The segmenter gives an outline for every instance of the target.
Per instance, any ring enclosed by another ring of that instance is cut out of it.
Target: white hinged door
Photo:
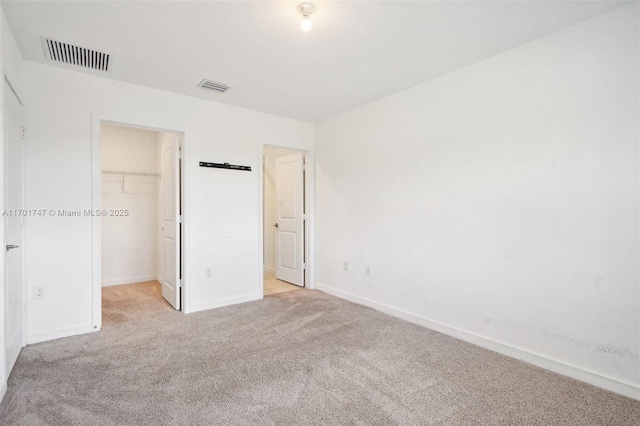
[[[179,176],[179,136],[175,135],[161,146],[162,157],[161,155],[162,167],[161,172],[162,224],[161,256],[160,260],[162,274],[160,278],[163,297],[177,310],[181,309],[180,290],[180,206],[179,199],[180,195]]]
[[[276,193],[276,206],[277,210],[276,217],[276,278],[300,286],[304,286],[304,191],[303,158],[302,152],[276,159],[275,175]]]

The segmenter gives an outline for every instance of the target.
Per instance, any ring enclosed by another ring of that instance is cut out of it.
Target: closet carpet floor
[[[113,288],[103,300],[103,331],[31,345],[23,349],[9,380],[7,393],[0,407],[0,425],[306,425],[315,424],[348,425],[640,425],[640,402],[624,397],[530,365],[318,291],[304,289],[272,295],[261,300],[187,315],[175,311],[161,298],[159,286],[155,283]]]

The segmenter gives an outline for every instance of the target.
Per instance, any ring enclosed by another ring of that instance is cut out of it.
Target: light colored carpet
[[[29,346],[23,350],[9,381],[9,389],[0,408],[0,425],[226,425],[266,424],[275,425],[328,424],[403,425],[443,424],[450,425],[640,425],[640,403],[541,369],[317,291],[302,290],[267,296],[263,300],[185,316],[173,310],[159,297],[157,285],[145,285],[136,290],[122,291],[104,302],[104,331]]]

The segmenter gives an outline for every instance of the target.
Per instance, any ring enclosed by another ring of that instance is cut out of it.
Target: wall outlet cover
[[[33,298],[36,299],[43,299],[45,296],[45,291],[43,287],[35,287],[34,290]]]

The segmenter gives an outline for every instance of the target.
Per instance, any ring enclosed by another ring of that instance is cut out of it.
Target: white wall
[[[156,280],[158,264],[158,193],[160,177],[155,176],[102,174],[102,209],[109,211],[121,211],[129,214],[103,217],[101,222],[102,246],[102,286],[115,285]],[[159,136],[158,132],[113,125],[103,125],[101,132],[101,154],[102,170],[158,174]]]
[[[317,192],[317,287],[364,303],[624,393],[639,396],[639,329],[638,40],[638,5],[634,4],[320,123],[316,136]],[[344,260],[350,262],[350,272],[343,271]],[[365,265],[371,265],[371,276],[365,276]]]
[[[185,267],[185,309],[190,312],[262,297],[261,212],[260,143],[277,141],[287,146],[311,149],[314,135],[310,124],[257,112],[25,61],[26,90],[30,101],[25,108],[29,137],[26,143],[26,208],[87,209],[92,207],[92,122],[100,118],[166,130],[184,131],[183,163],[185,184],[184,205]],[[28,299],[27,332],[29,343],[91,330],[99,325],[92,309],[92,223],[89,217],[45,217],[31,218],[27,226],[27,294],[31,294],[35,285],[45,285],[47,298],[39,300]],[[198,161],[224,162],[253,166],[252,173],[198,167]],[[204,272],[207,267],[214,269],[213,277],[207,279]]]
[[[157,131],[126,126],[122,126],[107,124],[103,124],[101,128],[101,161],[103,170],[109,170],[126,171],[146,173],[159,173],[159,168],[158,160],[159,150],[158,146],[159,134]]]
[[[263,249],[264,267],[265,271],[271,272],[275,272],[276,258],[276,229],[273,225],[277,220],[277,208],[275,188],[275,159],[296,153],[296,151],[270,146],[265,146],[263,151],[264,163],[264,212],[264,230]]]
[[[13,89],[21,100],[24,101],[24,96],[23,69],[22,71],[23,63],[22,56],[8,25],[4,13],[2,13],[0,19],[2,22],[1,33],[2,31],[2,50],[3,64],[2,64],[4,76],[8,79]]]

